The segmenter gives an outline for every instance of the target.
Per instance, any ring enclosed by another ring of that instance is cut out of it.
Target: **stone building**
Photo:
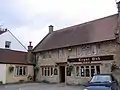
[[[118,11],[118,14],[113,15],[96,20],[77,25],[69,27],[55,31],[53,31],[53,27],[51,24],[49,27],[49,32],[38,45],[34,48],[33,52],[36,58],[36,65],[39,69],[39,71],[36,76],[36,80],[41,81],[47,81],[53,83],[57,83],[64,82],[68,84],[83,84],[90,80],[91,78],[94,74],[105,73],[113,73],[120,83],[120,75],[119,77],[120,71],[120,27],[119,29],[120,22],[119,24],[120,16]],[[118,2],[118,7],[120,3],[120,2]]]
[[[31,60],[30,58],[31,56],[32,47],[30,42],[30,45],[28,47],[28,53],[27,50],[24,46],[9,30],[0,28],[0,83],[6,84],[9,83],[13,83],[24,82],[22,81],[26,82],[31,81],[33,80],[34,72],[33,66],[34,64]]]

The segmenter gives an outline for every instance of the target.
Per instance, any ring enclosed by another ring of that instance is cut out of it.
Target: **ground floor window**
[[[93,77],[95,73],[95,67],[93,66],[91,66],[91,77]]]
[[[43,76],[52,76],[53,74],[53,67],[41,67],[42,72],[41,70],[42,77]]]
[[[76,76],[87,77],[92,77],[96,74],[100,74],[100,65],[91,65],[93,66],[89,65],[85,65],[83,66],[76,66]]]
[[[97,72],[95,73],[100,74],[100,66],[96,66],[96,70]]]
[[[53,75],[53,68],[51,66],[51,75]]]
[[[15,75],[20,76],[18,75],[23,75],[21,76],[26,75],[27,75],[27,66],[16,66],[15,69]]]
[[[90,73],[89,66],[86,66],[86,77],[89,77],[90,75]]]
[[[84,77],[84,73],[85,75],[84,71],[85,72],[84,66],[81,66],[81,76]]]

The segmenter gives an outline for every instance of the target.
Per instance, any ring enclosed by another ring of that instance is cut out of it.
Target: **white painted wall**
[[[5,48],[5,41],[11,41],[11,45],[10,48],[11,50],[24,51],[26,52],[27,51],[15,38],[9,31],[6,32],[0,35],[0,48]]]
[[[4,82],[2,83],[5,84],[6,82],[6,64],[0,64],[0,81]]]

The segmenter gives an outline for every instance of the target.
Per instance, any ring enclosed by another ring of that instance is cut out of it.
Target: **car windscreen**
[[[99,82],[97,83],[101,82],[99,83],[104,82],[111,82],[111,77],[108,75],[97,75],[93,76],[93,77],[90,82],[94,83],[92,82]]]

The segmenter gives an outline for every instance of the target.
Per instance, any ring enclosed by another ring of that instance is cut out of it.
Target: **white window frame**
[[[5,41],[5,48],[7,48],[9,49],[11,45],[11,41]],[[6,46],[7,46],[8,47],[6,47]]]
[[[28,74],[27,70],[27,66],[16,66],[15,69],[15,75],[17,76],[24,76]],[[22,70],[22,74],[20,75],[20,67]],[[24,72],[24,67],[25,69],[25,75]]]

